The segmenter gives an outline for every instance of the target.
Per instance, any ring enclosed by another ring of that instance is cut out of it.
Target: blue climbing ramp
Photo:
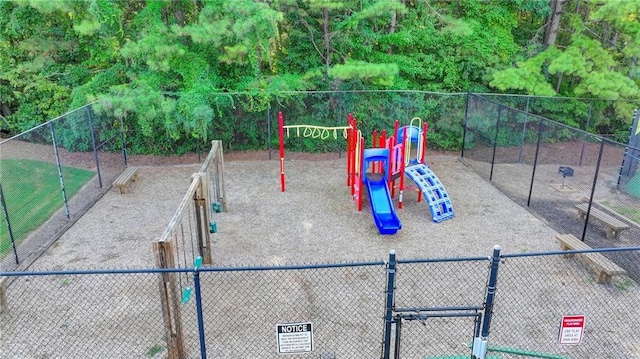
[[[432,216],[433,221],[437,223],[454,217],[454,211],[448,194],[443,185],[434,173],[424,164],[418,164],[416,165],[410,166],[405,169],[405,174],[414,181],[423,194],[423,195],[426,200]]]

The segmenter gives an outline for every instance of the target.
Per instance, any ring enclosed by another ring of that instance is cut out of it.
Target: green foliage
[[[640,96],[640,77],[637,70],[637,60],[640,55],[640,2],[635,1],[616,0],[602,3],[588,2],[575,5],[570,2],[565,2],[556,45],[547,48],[535,55],[517,63],[517,66],[496,71],[492,74],[491,86],[503,91],[514,89],[530,94],[577,96],[613,100],[637,100]],[[620,102],[613,108],[613,117],[626,119],[616,123],[621,128],[628,126],[631,117],[628,103]],[[602,116],[595,116],[596,122],[590,125],[599,128],[609,127],[609,118]],[[611,128],[611,132],[618,131]]]
[[[553,47],[525,61],[517,63],[517,67],[507,69],[493,73],[493,78],[490,85],[502,91],[510,89],[514,89],[526,92],[528,94],[542,96],[553,96],[555,92],[552,87],[547,81],[546,77],[541,73],[540,69],[547,66],[550,61],[558,56],[557,48]]]
[[[358,79],[358,80],[370,82],[375,85],[388,86],[393,85],[395,78],[400,70],[396,64],[373,64],[360,61],[351,61],[341,65],[337,65],[331,68],[328,72],[328,76],[342,80],[349,80]]]
[[[163,351],[164,351],[165,347],[163,345],[155,344],[147,349],[147,356],[148,358],[152,358]]]
[[[201,1],[67,0],[51,1],[21,0],[0,2],[0,110],[2,128],[14,134],[98,99],[95,117],[113,119],[116,127],[99,127],[96,133],[109,138],[123,129],[134,153],[181,153],[213,138],[220,138],[232,148],[247,149],[266,144],[266,109],[285,108],[296,121],[343,123],[347,112],[357,113],[365,129],[389,128],[394,118],[425,117],[432,125],[430,138],[434,147],[451,150],[459,147],[464,105],[458,102],[402,93],[355,95],[336,93],[313,103],[314,94],[302,99],[282,91],[416,90],[446,92],[512,90],[528,94],[578,96],[627,100],[640,97],[637,60],[640,53],[639,2],[616,0],[601,3],[565,0],[557,45],[546,48],[542,45],[543,31],[551,13],[548,0],[481,1],[317,0],[213,0]],[[621,101],[612,106],[595,107],[588,129],[622,136],[634,105]],[[91,144],[83,134],[86,113],[76,112],[56,130],[64,147],[76,150],[88,150]],[[558,107],[537,104],[540,115],[558,116],[563,123],[586,126],[585,104],[557,103]],[[304,140],[306,148],[326,150],[336,146]],[[505,143],[514,141],[506,134]]]

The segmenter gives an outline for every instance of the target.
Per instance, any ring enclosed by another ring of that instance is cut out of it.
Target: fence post
[[[62,174],[61,166],[59,156],[55,135],[54,127],[53,122],[49,122],[49,126],[52,138],[52,142],[54,150],[54,155],[56,162],[61,189],[64,205],[65,213],[67,218],[70,218],[70,214],[67,200],[66,191]]]
[[[481,332],[479,337],[474,338],[472,359],[484,359],[486,355],[488,347],[488,338],[490,331],[490,326],[493,310],[493,306],[496,289],[498,270],[500,262],[500,255],[501,247],[497,244],[494,248],[491,263],[489,279],[487,284],[485,301],[484,306],[484,311],[482,319],[482,325]]]
[[[194,266],[194,286],[196,306],[198,324],[199,338],[200,350],[202,359],[207,359],[204,326],[203,312],[201,292],[200,276],[200,272],[198,266]]]
[[[400,356],[401,342],[402,319],[400,314],[396,314],[395,319],[396,328],[395,333],[394,357],[394,359],[398,359],[402,357]]]
[[[209,211],[210,205],[207,200],[208,198],[208,188],[204,174],[195,174],[193,180],[198,181],[198,185],[194,194],[194,206],[196,218],[197,236],[198,247],[199,255],[202,256],[204,264],[212,264],[212,256],[210,242],[209,221],[210,215]]]
[[[9,237],[11,241],[13,251],[16,265],[20,264],[19,263],[19,260],[16,247],[15,240],[12,229],[9,216],[8,209],[6,203],[4,194],[1,183],[0,184],[0,200],[3,210],[7,226]]]
[[[267,107],[267,128],[268,154],[268,159],[270,160],[272,159],[272,155],[271,134],[271,114],[270,110],[271,108],[271,104],[269,103]]]
[[[467,91],[465,103],[465,117],[463,125],[463,136],[461,150],[461,157],[464,158],[464,151],[466,143],[466,135],[467,129],[468,115],[469,101],[471,93]]]
[[[492,156],[491,167],[489,181],[492,181],[494,166],[496,154],[497,145],[499,132],[499,128],[503,106],[499,104],[498,113],[498,117],[496,123],[496,133],[494,137],[494,144]]]
[[[165,329],[167,341],[167,345],[168,359],[183,359],[185,356],[185,352],[182,327],[178,291],[176,285],[175,273],[167,272],[162,272],[160,275],[159,287],[160,289],[162,312],[165,324]],[[175,268],[175,261],[172,242],[154,241],[153,245],[157,268]]]
[[[538,133],[537,144],[534,159],[532,174],[531,178],[529,191],[527,203],[527,207],[531,206],[530,205],[532,195],[532,191],[534,183],[535,175],[537,164],[539,153],[540,146],[543,132],[544,125],[544,121],[541,119],[539,120]]]
[[[394,297],[396,266],[396,254],[395,250],[391,250],[389,256],[389,261],[387,269],[387,283],[385,303],[385,315],[384,319],[385,323],[383,349],[383,359],[390,359],[391,335],[393,320]]]
[[[590,101],[590,102],[587,121],[585,127],[585,132],[588,132],[588,129],[591,121],[593,109],[593,100]],[[578,166],[581,166],[583,161],[585,147],[586,145],[586,141],[585,141],[587,134],[584,134],[582,140],[580,157]]]
[[[93,149],[94,153],[94,160],[96,164],[96,168],[99,182],[100,189],[103,187],[100,168],[98,155],[94,130],[93,125],[93,120],[91,112],[91,105],[87,105],[85,108],[86,115],[87,115],[92,144]]]
[[[585,218],[585,222],[583,227],[583,231],[580,239],[584,242],[586,234],[587,228],[590,218],[590,214],[593,202],[594,195],[597,183],[598,175],[601,163],[603,152],[604,147],[605,139],[601,139],[601,143],[598,156],[593,182],[590,195],[589,200],[588,206]]]
[[[123,118],[120,118],[121,139],[122,154],[125,168],[128,164],[127,153],[127,147],[125,135],[124,123]]]
[[[216,173],[217,177],[216,186],[217,199],[215,200],[221,203],[223,213],[227,211],[226,193],[225,189],[224,170],[224,158],[222,140],[212,140],[212,145],[214,153],[214,161],[216,168]]]
[[[519,155],[518,163],[521,163],[523,155],[526,131],[526,126],[528,122],[529,111],[530,107],[530,96],[527,96],[525,112],[525,119],[523,125],[521,140],[521,144],[520,148]]]

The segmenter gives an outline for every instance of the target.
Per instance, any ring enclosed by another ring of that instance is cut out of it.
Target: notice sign
[[[308,322],[306,323],[299,323],[277,324],[278,353],[298,353],[313,352],[313,338],[312,323]]]
[[[584,330],[585,319],[585,315],[576,315],[574,316],[563,316],[562,319],[560,332],[559,339],[559,344],[578,344],[581,342]]]

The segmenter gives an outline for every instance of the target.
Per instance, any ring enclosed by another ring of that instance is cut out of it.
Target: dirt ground
[[[214,215],[219,229],[213,236],[213,257],[215,266],[245,266],[385,260],[393,248],[401,259],[479,256],[488,257],[495,245],[500,245],[504,253],[526,253],[558,250],[554,229],[504,195],[456,157],[431,153],[427,159],[431,167],[445,185],[454,207],[455,218],[440,223],[431,222],[425,203],[418,203],[410,190],[404,194],[404,208],[397,211],[403,227],[395,236],[378,235],[366,201],[361,212],[356,211],[346,183],[345,159],[336,159],[334,154],[319,156],[304,154],[288,155],[286,161],[287,192],[280,192],[278,160],[266,160],[268,153],[225,153],[225,178],[228,212]],[[164,334],[155,330],[162,327],[158,313],[157,282],[134,279],[113,283],[101,277],[84,280],[73,279],[70,286],[59,279],[48,281],[34,278],[16,281],[8,293],[10,312],[0,317],[3,330],[0,336],[0,349],[19,357],[83,357],[97,339],[105,352],[101,357],[142,357]],[[151,243],[161,235],[188,187],[192,173],[198,170],[196,157],[155,159],[153,163],[146,163],[147,158],[131,156],[130,163],[140,166],[140,181],[134,184],[130,193],[122,195],[110,189],[30,266],[29,271],[101,268],[147,268],[155,266]],[[235,330],[241,333],[219,348],[211,342],[211,350],[220,357],[235,357],[223,347],[241,347],[256,326],[266,326],[267,344],[274,324],[270,317],[258,317],[266,322],[237,321],[237,318],[255,318],[256,313],[267,313],[274,308],[291,306],[294,298],[322,313],[333,313],[332,301],[322,302],[318,299],[328,288],[331,279],[315,279],[308,289],[303,282],[292,281],[293,297],[281,294],[273,299],[273,289],[280,281],[264,283],[256,273],[256,277],[243,277],[243,284],[233,301],[226,303],[235,287],[230,287],[221,294],[207,293],[213,309],[225,304],[216,315],[230,315],[233,319],[207,337],[213,341],[224,333]],[[535,278],[535,286],[566,286],[584,293],[594,293],[594,306],[609,297],[611,288],[598,286],[581,277],[574,262],[563,261],[559,257],[547,266],[532,261],[521,263],[517,270]],[[363,352],[377,348],[379,325],[363,326],[358,318],[341,316],[342,326],[357,327]],[[550,311],[549,303],[563,304],[565,299],[554,298],[562,293],[541,295],[536,292],[515,299],[527,304],[527,310]],[[69,337],[44,334],[74,324],[69,318],[62,325],[57,317],[75,313],[72,308],[83,312],[76,318],[78,329],[88,325],[89,330],[73,331],[73,343],[83,343],[74,348],[64,344]],[[636,287],[617,295],[617,308],[628,308],[627,316],[638,307]],[[125,327],[96,339],[90,323],[85,323],[88,313],[93,323]],[[608,358],[640,358],[637,345],[629,344]],[[605,336],[581,348],[581,352],[596,353],[612,337]],[[372,294],[345,291],[363,309]],[[616,328],[614,335],[637,339],[630,327]],[[361,275],[352,278],[364,282],[371,282],[376,292],[382,292],[373,276]],[[80,307],[71,290],[81,290],[89,304]],[[435,284],[424,273],[413,279],[429,288]],[[610,329],[606,321],[592,324],[597,333]],[[248,298],[271,299],[274,304],[266,306]],[[98,305],[90,306],[99,297],[101,303],[117,303],[106,309]],[[432,273],[462,279],[464,273]],[[190,330],[189,343],[197,347],[197,337]],[[207,322],[221,319],[209,312]],[[90,168],[90,158],[84,163],[69,161]],[[262,357],[279,357],[270,352]],[[34,311],[34,306],[48,309]],[[369,315],[378,318],[381,312]]]

